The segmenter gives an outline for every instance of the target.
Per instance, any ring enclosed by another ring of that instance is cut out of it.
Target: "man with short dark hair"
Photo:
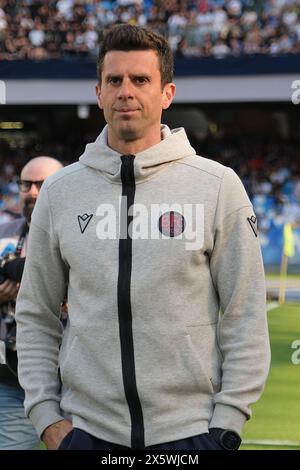
[[[23,270],[26,252],[27,236],[31,220],[32,212],[42,184],[46,178],[62,167],[60,162],[50,157],[42,156],[31,160],[23,167],[19,183],[19,189],[20,207],[23,217],[12,222],[0,225],[0,262],[1,266],[0,277],[0,411],[0,450],[21,450],[36,449],[39,441],[36,431],[30,422],[25,416],[23,403],[24,399],[24,393],[19,383],[17,373],[17,355],[15,341],[16,332],[14,315],[15,303]]]
[[[98,105],[103,110],[107,125],[94,143],[88,144],[79,161],[50,178],[43,186],[32,221],[28,255],[17,304],[19,366],[20,380],[26,392],[25,410],[49,449],[80,449],[109,450],[140,449],[177,450],[238,449],[243,424],[250,416],[250,405],[260,397],[267,375],[270,359],[266,315],[264,276],[255,216],[250,202],[238,177],[231,169],[196,155],[182,128],[173,130],[161,124],[161,112],[170,106],[176,91],[172,78],[173,65],[171,52],[166,39],[143,28],[127,25],[119,25],[110,30],[104,38],[98,61],[99,81],[96,87]],[[68,322],[64,336],[59,320],[59,306],[64,296],[68,285]]]

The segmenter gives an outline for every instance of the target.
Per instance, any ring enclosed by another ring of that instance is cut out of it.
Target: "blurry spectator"
[[[73,15],[72,8],[73,10],[74,0],[59,0],[57,3],[56,7],[60,15],[66,19],[67,20],[72,20]]]
[[[32,45],[35,46],[41,46],[44,42],[45,38],[45,34],[43,25],[39,22],[36,22],[33,29],[29,32],[29,39]]]
[[[46,49],[42,47],[32,47],[28,52],[28,53],[27,57],[32,60],[45,60],[49,58],[49,55]]]
[[[231,0],[227,3],[227,7],[228,13],[230,16],[240,17],[242,12],[242,5],[240,1],[238,0]]]
[[[228,46],[226,44],[224,40],[220,38],[217,42],[212,48],[212,50],[214,57],[219,59],[220,58],[226,57],[230,52],[230,50]]]
[[[22,170],[19,184],[20,192],[20,201],[23,217],[10,223],[0,226],[0,256],[4,257],[10,255],[13,259],[6,260],[5,266],[10,265],[10,272],[4,275],[1,271],[0,288],[0,339],[2,356],[0,363],[0,450],[32,450],[37,449],[39,440],[35,430],[29,420],[25,417],[23,405],[24,399],[24,393],[18,381],[17,366],[17,356],[15,340],[16,334],[16,328],[14,316],[15,302],[24,267],[24,259],[26,255],[29,228],[32,214],[42,183],[46,178],[62,168],[61,163],[53,158],[43,156],[30,160]]]

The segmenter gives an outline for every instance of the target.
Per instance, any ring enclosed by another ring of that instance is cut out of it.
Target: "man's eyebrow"
[[[148,73],[140,72],[142,73],[138,73],[130,74],[130,78],[141,78],[141,77],[145,78],[150,79],[150,75],[146,74]]]
[[[122,75],[118,74],[108,74],[105,78],[106,81],[108,81],[113,78],[116,79],[122,79]]]
[[[150,80],[151,76],[143,72],[139,73],[129,74],[129,76],[131,79],[138,78],[145,78],[148,80]],[[119,74],[109,74],[105,77],[105,81],[109,81],[111,79],[123,79],[123,75]]]

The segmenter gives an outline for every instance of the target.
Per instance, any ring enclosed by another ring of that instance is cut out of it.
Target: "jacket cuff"
[[[216,404],[213,415],[212,419],[209,425],[209,428],[216,428],[229,429],[234,431],[241,435],[242,429],[247,419],[246,415],[236,408],[228,405]]]
[[[65,419],[62,415],[62,413],[57,402],[53,401],[47,401],[34,406],[31,410],[29,414],[29,418],[33,424],[40,438],[46,428],[50,425]]]

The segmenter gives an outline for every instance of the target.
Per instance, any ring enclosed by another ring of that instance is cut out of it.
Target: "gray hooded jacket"
[[[249,405],[259,398],[267,376],[270,357],[266,318],[265,282],[255,215],[242,183],[233,171],[215,162],[195,155],[183,129],[170,130],[162,125],[162,142],[133,156],[121,156],[107,146],[107,127],[76,162],[48,178],[43,186],[33,213],[25,269],[17,303],[17,341],[20,381],[26,393],[25,410],[39,432],[66,416],[71,416],[73,425],[107,441],[135,448],[171,441],[207,432],[209,426],[232,429],[240,433],[245,420],[250,417]],[[63,337],[59,314],[67,285],[68,292],[69,321]]]

